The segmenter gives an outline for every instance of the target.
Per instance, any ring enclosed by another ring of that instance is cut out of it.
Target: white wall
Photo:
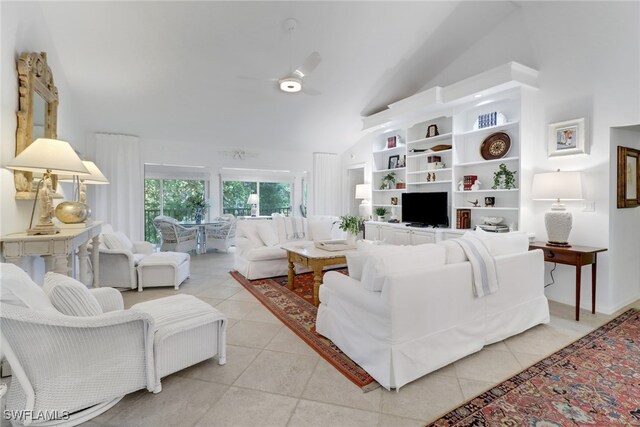
[[[272,150],[266,148],[262,150],[247,150],[244,160],[234,159],[230,153],[240,147],[221,147],[198,142],[152,140],[141,138],[141,156],[144,163],[152,163],[197,166],[205,166],[205,170],[210,174],[210,198],[212,205],[210,212],[210,216],[216,216],[221,213],[220,174],[222,168],[239,168],[269,170],[290,170],[294,180],[294,198],[292,208],[294,215],[300,215],[299,206],[302,202],[302,179],[304,178],[309,186],[312,166],[312,156],[311,152]],[[258,172],[248,171],[245,175],[254,175]]]
[[[47,25],[42,15],[40,7],[37,3],[1,2],[0,7],[0,27],[2,31],[0,55],[1,70],[0,77],[0,97],[1,107],[0,130],[0,162],[3,166],[15,157],[18,97],[17,59],[22,52],[46,52],[48,60],[59,94],[60,101],[58,111],[58,138],[67,141],[78,151],[83,151],[85,146],[84,135],[80,113],[75,107],[68,84],[58,60],[55,47],[51,41]],[[28,228],[32,205],[31,201],[16,201],[12,172],[4,168],[0,170],[0,235],[22,231]],[[33,269],[35,265],[41,265],[40,261],[28,260],[24,268]],[[35,276],[38,281],[43,268],[39,267]]]
[[[610,174],[616,159],[610,159],[610,127],[640,122],[640,29],[639,23],[640,4],[636,2],[520,2],[521,10],[515,12],[491,33],[479,40],[424,87],[444,86],[507,62],[515,60],[539,71],[539,111],[529,112],[538,119],[537,128],[529,129],[540,145],[523,149],[531,153],[531,158],[523,159],[523,168],[531,168],[532,173],[558,169],[584,171],[586,198],[595,202],[595,213],[582,212],[583,203],[568,203],[574,217],[574,227],[569,241],[580,245],[612,247],[613,238],[624,231],[614,217],[610,217]],[[590,154],[547,159],[547,124],[586,116]],[[597,307],[599,311],[612,312],[626,302],[629,282],[637,283],[638,278],[625,274],[612,281],[610,261],[614,254],[610,251],[599,256]],[[549,298],[569,304],[574,304],[574,268],[559,265],[555,274],[557,284],[546,289]],[[535,232],[537,239],[546,240],[546,232],[541,218],[548,207],[545,203],[524,201],[522,229]],[[590,308],[590,274],[583,274],[581,307]]]
[[[622,146],[640,150],[640,124],[611,129],[611,138],[610,155],[611,159],[610,190],[610,272],[609,277],[610,283],[615,284],[610,288],[615,291],[611,297],[618,306],[622,306],[640,298],[640,265],[638,261],[640,257],[640,207],[630,208],[617,208],[617,175],[616,171],[617,147]]]

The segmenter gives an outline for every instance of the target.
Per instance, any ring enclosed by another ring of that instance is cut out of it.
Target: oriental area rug
[[[429,426],[531,426],[540,427],[573,426],[640,426],[640,311],[631,309],[607,324],[473,399],[435,421]]]
[[[347,356],[328,339],[315,332],[315,324],[317,309],[313,304],[313,273],[298,274],[295,279],[296,287],[293,292],[286,287],[287,277],[282,277],[254,280],[249,280],[237,272],[232,270],[231,276],[243,286],[280,320],[341,373],[365,392],[378,388],[379,384],[364,370]],[[336,270],[346,274],[346,269]]]

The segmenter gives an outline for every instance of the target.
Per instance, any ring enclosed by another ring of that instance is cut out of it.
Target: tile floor
[[[107,412],[84,425],[91,426],[262,426],[421,426],[589,332],[615,316],[593,315],[583,310],[579,324],[573,321],[573,307],[551,303],[552,320],[550,324],[538,326],[519,335],[493,345],[404,386],[399,392],[378,389],[368,393],[363,393],[320,357],[229,276],[233,263],[233,255],[212,253],[192,256],[192,276],[177,292],[195,295],[225,313],[229,318],[227,364],[221,367],[213,360],[204,362],[163,379],[163,391],[157,395],[141,390],[129,395]],[[141,293],[130,291],[122,293],[127,307],[138,302],[175,294],[173,288],[151,288]],[[631,305],[640,309],[640,300]]]

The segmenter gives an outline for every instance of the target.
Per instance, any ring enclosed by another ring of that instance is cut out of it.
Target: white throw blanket
[[[486,245],[479,239],[472,236],[466,235],[461,238],[453,240],[461,246],[472,266],[473,291],[476,297],[482,297],[497,292],[499,288],[498,283],[497,270],[494,257],[490,253]]]
[[[285,234],[287,240],[300,240],[305,238],[304,225],[303,219],[299,217],[286,217],[282,220],[284,220]]]

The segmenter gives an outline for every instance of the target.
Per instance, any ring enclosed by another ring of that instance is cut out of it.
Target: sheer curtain
[[[96,158],[95,162],[103,173],[111,181],[109,185],[96,186],[96,207],[93,217],[98,220],[111,224],[116,231],[121,231],[134,240],[143,240],[143,225],[144,170],[140,154],[140,143],[138,137],[118,134],[96,134]]]
[[[339,158],[337,154],[333,153],[313,153],[313,179],[312,184],[313,188],[312,199],[313,214],[318,215],[339,215],[339,192],[340,188],[339,169]]]

